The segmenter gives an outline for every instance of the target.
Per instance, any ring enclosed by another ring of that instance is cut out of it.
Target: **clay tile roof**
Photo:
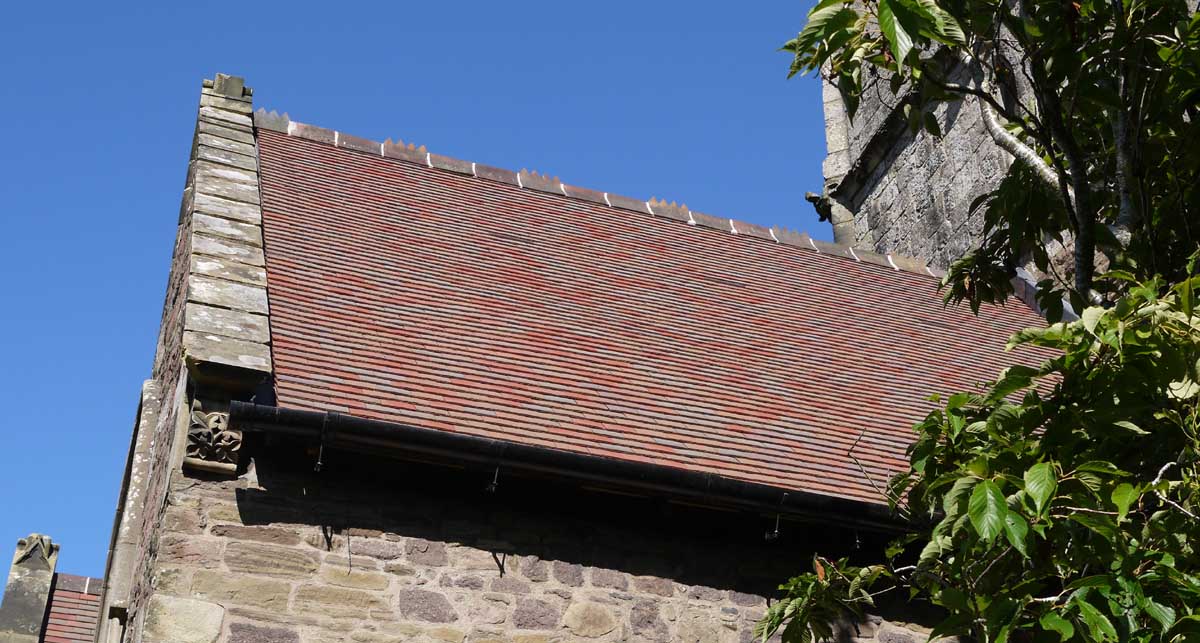
[[[98,579],[59,573],[55,575],[51,592],[48,601],[44,626],[40,640],[46,643],[90,643],[94,640],[99,617],[101,598],[102,581]]]
[[[943,308],[932,274],[919,263],[810,241],[807,236],[706,215],[666,201],[647,202],[566,185],[543,173],[515,173],[439,156],[404,144],[380,144],[291,122],[258,133],[277,404],[281,407],[329,411],[606,457],[659,464],[869,503],[883,502],[874,488],[904,466],[912,425],[933,407],[929,395],[970,388],[1019,358],[1002,350],[1010,333],[1042,321],[1024,305],[985,307],[976,318],[963,308]],[[847,453],[857,440],[854,453],[870,480]]]

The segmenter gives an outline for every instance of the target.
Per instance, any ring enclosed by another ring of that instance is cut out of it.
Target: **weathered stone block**
[[[499,592],[511,594],[527,594],[530,590],[530,584],[507,575],[493,579],[490,585],[490,590],[494,592]]]
[[[641,600],[634,604],[630,611],[630,627],[634,635],[650,641],[666,641],[669,636],[668,626],[662,618],[660,613],[659,604],[653,600]]]
[[[220,634],[225,610],[220,605],[200,600],[173,597],[156,593],[150,600],[147,607],[142,640],[148,643],[214,643]]]
[[[524,556],[520,561],[519,566],[521,574],[531,581],[538,582],[548,581],[550,572],[548,563],[535,556]]]
[[[367,556],[384,560],[392,560],[400,557],[402,552],[401,547],[398,543],[379,539],[355,538],[350,538],[350,547],[351,553]]]
[[[206,568],[213,568],[219,566],[221,545],[218,541],[203,540],[193,536],[179,535],[166,535],[160,541],[158,555],[158,560],[163,563],[173,563]]]
[[[253,171],[257,170],[257,161],[256,157],[236,153],[223,148],[206,145],[198,145],[194,157],[207,161],[226,165],[240,169]]]
[[[210,535],[228,538],[232,540],[244,541],[248,540],[287,546],[299,544],[300,538],[294,531],[272,527],[229,525],[215,525],[210,530]]]
[[[240,114],[249,114],[253,111],[251,102],[217,95],[209,90],[205,90],[201,96],[200,105],[231,111]]]
[[[225,308],[253,313],[267,314],[268,310],[267,293],[264,287],[235,283],[198,275],[190,275],[188,279],[188,301],[204,303]]]
[[[242,521],[241,513],[237,506],[233,504],[218,503],[211,505],[206,508],[206,515],[209,523],[233,523],[240,524]]]
[[[523,598],[518,600],[512,619],[514,626],[519,629],[551,629],[557,627],[562,613],[559,608],[548,601],[532,598]]]
[[[266,286],[266,273],[265,268],[210,256],[194,255],[190,259],[191,274],[194,274],[253,285]]]
[[[627,590],[629,586],[628,578],[625,573],[613,570],[601,568],[593,568],[590,573],[591,579],[591,584],[596,587],[600,587],[613,588],[621,590]]]
[[[368,623],[361,629],[357,629],[349,634],[349,639],[361,643],[395,643],[412,639],[422,633],[422,628],[409,623],[397,622],[399,623]],[[305,643],[345,643],[346,635],[335,632],[323,632],[315,636],[309,636],[312,632],[306,632]]]
[[[194,213],[193,218],[194,230],[212,236],[222,237],[254,246],[261,247],[263,243],[262,239],[261,226],[257,224],[248,224],[224,218],[198,213]]]
[[[345,567],[335,567],[326,565],[320,571],[320,578],[324,581],[336,586],[357,589],[377,591],[387,589],[390,580],[387,575],[376,572],[358,570]]]
[[[214,180],[197,180],[194,186],[195,192],[255,205],[259,204],[259,193],[257,185],[246,184],[232,181]]]
[[[419,589],[407,589],[398,592],[398,608],[401,615],[405,618],[434,623],[447,623],[457,621],[459,616],[446,597],[440,593]]]
[[[418,538],[408,539],[405,548],[406,558],[409,562],[422,565],[437,566],[443,566],[448,564],[448,557],[445,543],[430,541]]]
[[[687,595],[689,599],[717,602],[724,600],[726,593],[725,591],[703,586],[696,585],[689,588]]]
[[[199,145],[205,146],[228,153],[236,154],[242,157],[254,160],[256,156],[256,147],[252,144],[202,131],[198,131],[196,140]],[[249,169],[257,170],[257,163],[255,162]]]
[[[516,565],[515,557],[507,556],[502,553],[486,551],[469,547],[456,547],[454,551],[454,565],[458,568],[466,570],[492,571],[498,573],[505,570],[505,567],[511,567]]]
[[[265,315],[259,315],[226,309],[190,302],[185,307],[185,328],[196,332],[220,335],[250,342],[266,344],[270,339],[268,319]]]
[[[151,581],[151,585],[156,591],[168,594],[185,596],[189,593],[193,570],[187,566],[164,565],[160,564],[154,572]]]
[[[242,127],[249,129],[252,125],[252,120],[248,114],[242,114],[208,105],[199,108],[199,117],[205,119],[221,123],[226,123]]]
[[[669,597],[674,595],[674,582],[668,579],[651,576],[634,576],[633,583],[635,589],[642,592]]]
[[[226,547],[224,558],[225,563],[231,571],[287,578],[308,578],[314,574],[319,564],[315,554],[307,551],[284,548],[265,544],[233,542]]]
[[[198,570],[192,577],[190,592],[195,597],[206,599],[226,606],[239,605],[255,607],[275,611],[282,611],[287,609],[290,586],[285,582],[258,577],[205,570]]]
[[[559,561],[554,561],[552,565],[552,573],[555,580],[572,587],[578,587],[583,585],[583,569],[581,565]]]
[[[300,639],[299,635],[295,630],[278,627],[265,627],[249,623],[234,622],[230,626],[230,635],[227,643],[299,643]]]
[[[210,334],[189,331],[184,333],[183,344],[187,358],[197,362],[211,362],[256,371],[271,372],[270,350],[266,345]]]
[[[223,139],[230,140],[252,146],[254,145],[254,138],[252,134],[244,129],[240,129],[235,127],[228,127],[223,124],[215,123],[204,120],[198,120],[198,133],[202,133],[211,136]]]
[[[245,203],[203,193],[195,193],[191,206],[195,211],[215,216],[236,220],[255,225],[261,224],[261,210],[258,204]]]
[[[731,642],[735,637],[733,633],[721,627],[721,623],[710,615],[702,613],[690,613],[680,620],[677,626],[677,633],[675,638],[680,641],[687,641],[691,643],[722,643],[726,641]]]
[[[294,611],[340,618],[365,618],[373,611],[385,609],[385,604],[381,598],[363,591],[352,589],[322,585],[306,585],[297,589],[293,605]]]
[[[255,266],[261,266],[265,265],[262,248],[227,239],[194,233],[191,240],[193,252],[204,255],[227,259]]]
[[[592,602],[573,603],[567,610],[563,617],[563,623],[574,635],[589,638],[594,638],[605,635],[615,629],[618,622],[611,608]]]
[[[194,160],[193,165],[193,176],[197,185],[230,183],[250,187],[257,193],[259,179],[257,171],[242,169],[203,160]]]
[[[165,529],[172,533],[197,535],[203,532],[204,519],[197,502],[184,505],[169,505],[163,517]]]

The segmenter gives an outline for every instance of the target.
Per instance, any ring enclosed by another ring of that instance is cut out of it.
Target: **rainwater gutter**
[[[262,433],[307,440],[326,448],[386,455],[433,455],[457,462],[472,462],[488,467],[501,467],[505,470],[544,474],[589,484],[610,485],[619,490],[635,490],[683,501],[740,509],[894,533],[905,530],[904,524],[884,505],[733,479],[715,474],[655,464],[598,456],[439,430],[416,427],[400,423],[366,419],[335,412],[299,410],[233,400],[230,407],[229,428],[247,433]]]

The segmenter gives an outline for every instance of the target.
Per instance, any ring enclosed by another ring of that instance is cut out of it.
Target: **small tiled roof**
[[[1036,357],[1002,350],[1008,335],[1042,320],[1024,305],[984,306],[977,318],[964,308],[943,308],[934,275],[894,258],[829,252],[829,245],[788,243],[762,228],[558,184],[538,175],[513,173],[289,123],[285,131],[258,130],[272,347],[279,407],[330,411],[449,432],[464,433],[605,457],[652,463],[870,503],[883,502],[875,488],[903,466],[912,426],[932,408],[929,395],[970,388],[1015,361]]]
[[[46,643],[91,643],[94,639],[98,622],[101,599],[102,582],[98,579],[66,574],[56,574],[48,602],[46,619],[41,640]]]

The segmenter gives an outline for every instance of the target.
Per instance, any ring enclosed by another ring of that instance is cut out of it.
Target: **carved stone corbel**
[[[201,400],[197,399],[192,402],[184,465],[188,468],[217,473],[231,474],[236,473],[242,439],[241,433],[228,428],[229,415],[227,411],[217,411],[205,412]]]

